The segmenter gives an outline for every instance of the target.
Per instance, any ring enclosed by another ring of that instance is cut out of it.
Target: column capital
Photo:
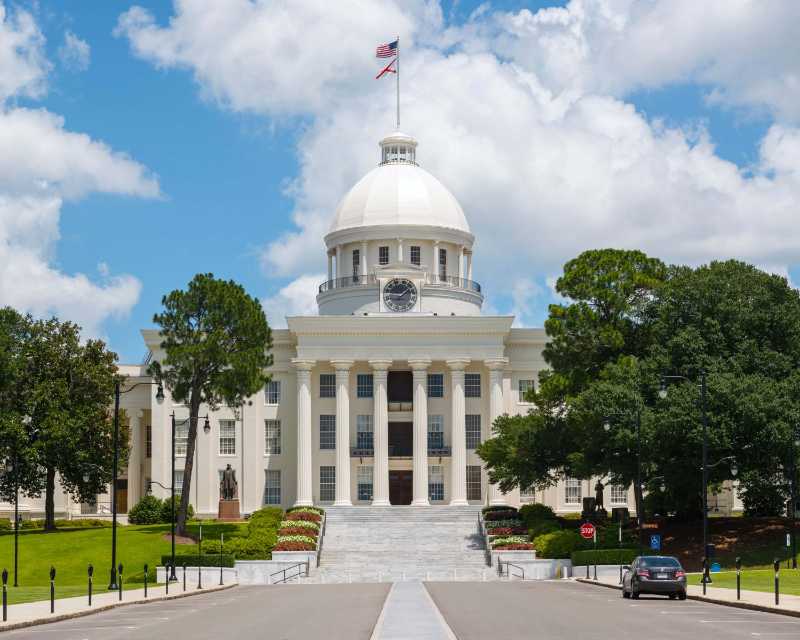
[[[490,370],[501,370],[505,368],[509,362],[508,358],[504,357],[497,357],[493,358],[489,358],[484,360],[484,365]]]
[[[298,358],[293,358],[291,361],[292,365],[299,371],[311,371],[316,364],[315,360],[306,359]]]
[[[425,372],[431,364],[431,360],[427,358],[415,358],[410,360],[409,358],[408,363],[414,372],[418,371]]]
[[[372,359],[367,361],[368,363],[374,371],[388,371],[388,368],[392,365],[392,360],[388,359]]]
[[[454,359],[450,359],[446,360],[446,364],[451,370],[458,371],[462,371],[471,363],[470,359],[466,358],[458,358]]]
[[[334,360],[330,360],[330,363],[337,372],[342,371],[347,371],[351,368],[354,363],[354,360],[342,359],[338,359]]]

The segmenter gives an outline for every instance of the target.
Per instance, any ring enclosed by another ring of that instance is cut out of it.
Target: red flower
[[[280,536],[297,535],[301,535],[316,538],[316,532],[306,528],[300,527],[285,527],[278,530],[278,535]]]
[[[315,546],[311,544],[303,542],[291,541],[287,541],[279,543],[274,547],[273,551],[315,551]]]
[[[288,513],[284,516],[284,520],[295,521],[301,521],[320,522],[322,517],[318,514],[307,512],[291,512],[293,513]]]

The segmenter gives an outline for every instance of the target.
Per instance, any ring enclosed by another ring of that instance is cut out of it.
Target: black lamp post
[[[114,389],[115,399],[114,412],[113,461],[111,494],[112,504],[112,549],[109,590],[118,590],[116,567],[116,541],[117,519],[117,482],[119,458],[119,410],[121,394],[129,392],[142,385],[157,385],[157,391],[156,398],[158,402],[163,401],[164,397],[163,385],[154,381],[145,381],[136,383],[122,392],[120,381],[116,380]]]
[[[790,508],[787,511],[787,516],[790,518],[789,527],[791,539],[791,551],[792,555],[791,566],[793,569],[797,569],[796,523],[797,491],[797,448],[800,447],[800,430],[796,426],[793,433],[793,440],[791,450],[791,476],[790,480],[791,502]]]
[[[15,489],[14,504],[14,587],[18,587],[18,539],[19,521],[18,504],[19,490],[16,448],[15,446],[12,460],[6,463],[6,471],[14,475],[14,489]]]

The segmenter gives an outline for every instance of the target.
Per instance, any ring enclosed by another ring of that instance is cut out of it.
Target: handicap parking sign
[[[651,550],[658,551],[661,549],[661,534],[650,534],[650,546]]]

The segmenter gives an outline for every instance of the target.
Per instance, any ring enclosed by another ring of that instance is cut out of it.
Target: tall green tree
[[[175,290],[162,298],[163,312],[154,316],[154,321],[160,328],[165,358],[161,361],[154,361],[150,367],[151,374],[169,389],[174,399],[187,405],[189,409],[189,426],[182,493],[177,518],[177,530],[185,535],[197,434],[197,425],[201,404],[215,411],[221,403],[234,407],[241,406],[247,397],[257,392],[269,379],[265,371],[272,363],[272,336],[264,312],[258,300],[252,297],[236,282],[217,279],[211,274],[197,274],[185,290]]]

